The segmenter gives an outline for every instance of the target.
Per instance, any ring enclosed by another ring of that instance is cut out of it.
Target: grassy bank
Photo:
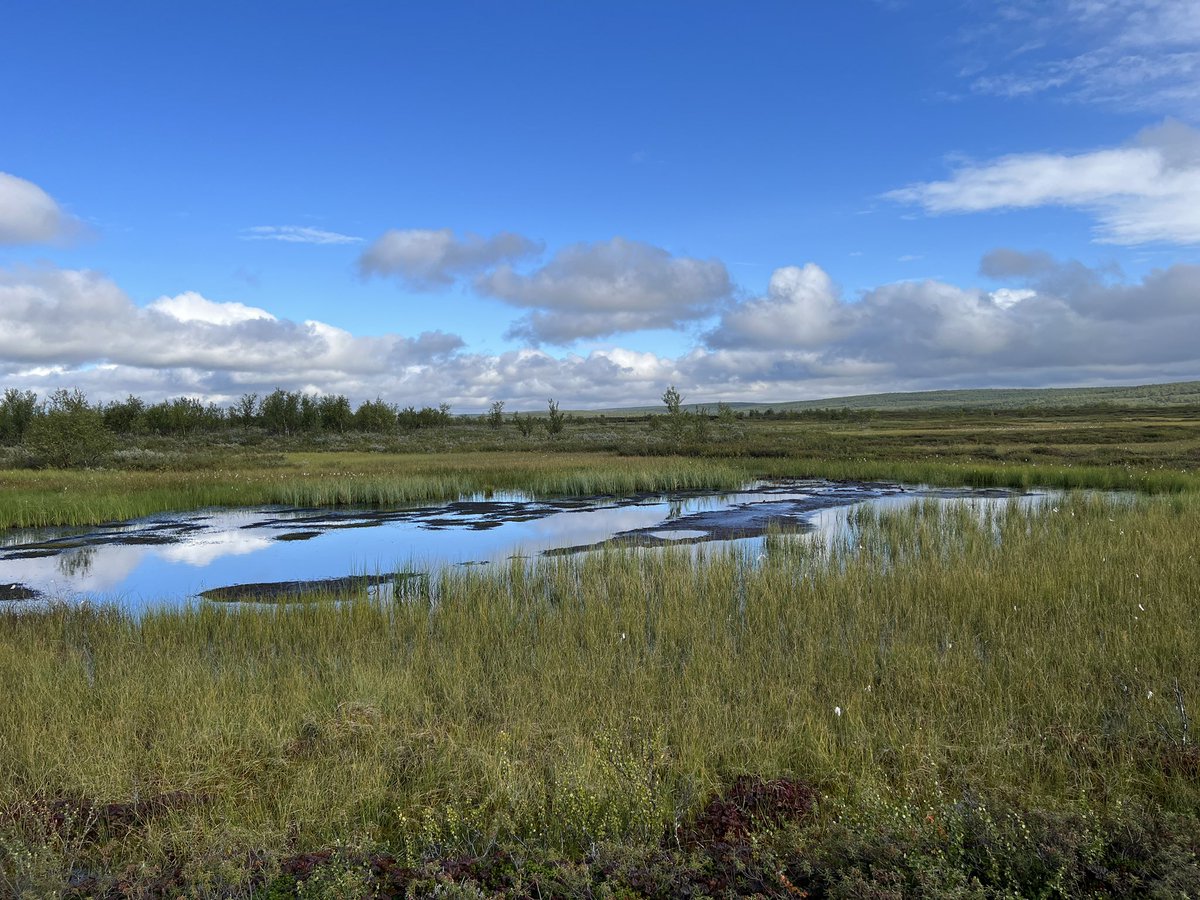
[[[949,486],[1123,490],[1151,493],[1178,493],[1200,491],[1200,477],[1192,471],[1128,466],[1089,466],[940,461],[894,461],[865,458],[720,458],[621,456],[609,453],[472,453],[437,455],[422,454],[294,453],[272,463],[178,471],[76,470],[0,470],[0,528],[90,525],[172,511],[273,504],[301,507],[361,506],[382,507],[448,499],[479,493],[521,491],[540,497],[632,494],[645,491],[732,490],[756,478],[825,478],[835,480],[879,480]]]
[[[129,619],[111,611],[58,610],[0,620],[0,680],[8,694],[0,726],[0,890],[61,888],[75,874],[93,888],[160,877],[217,896],[346,880],[360,897],[366,858],[409,872],[440,858],[509,859],[509,868],[556,860],[578,876],[613,848],[664,879],[709,844],[694,838],[696,817],[710,797],[744,774],[793,778],[816,798],[794,829],[769,827],[742,863],[785,867],[790,882],[819,893],[868,863],[850,853],[850,833],[879,868],[906,840],[963,882],[1026,892],[1002,848],[1051,822],[1083,857],[1091,851],[1143,877],[1162,861],[1108,859],[1115,834],[1143,833],[1145,847],[1175,848],[1174,870],[1188,875],[1200,799],[1200,760],[1190,723],[1200,696],[1197,560],[1200,498],[1191,493],[1126,502],[1075,495],[1054,507],[981,516],[931,505],[894,513],[857,512],[847,540],[828,549],[773,537],[764,561],[714,554],[695,566],[687,554],[611,554],[543,561],[532,571],[448,572],[406,590],[406,603],[314,604],[263,611],[206,607]],[[978,841],[989,815],[996,872],[983,871]],[[903,882],[916,862],[898,856],[888,863]],[[789,893],[773,871],[772,892]]]
[[[294,506],[389,505],[445,499],[479,492],[521,490],[542,496],[634,493],[652,490],[720,489],[738,486],[747,478],[747,468],[730,461],[671,458],[623,457],[605,453],[493,453],[399,454],[329,452],[298,452],[271,460],[211,467],[161,470],[0,470],[0,527],[91,524],[132,518],[159,512],[219,506],[282,504]]]
[[[806,476],[842,479],[882,479],[931,484],[1017,487],[1042,486],[1182,492],[1200,489],[1200,420],[1165,413],[1111,411],[1080,416],[1057,415],[1040,418],[925,413],[860,421],[741,420],[728,424],[686,417],[678,428],[659,422],[590,420],[574,423],[562,436],[525,438],[515,431],[470,424],[388,437],[373,436],[367,445],[360,436],[284,439],[246,433],[238,444],[168,442],[118,452],[106,467],[88,470],[0,469],[0,526],[83,525],[168,511],[219,505],[384,505],[442,499],[491,490],[522,490],[543,496],[699,488],[732,488],[753,477]]]

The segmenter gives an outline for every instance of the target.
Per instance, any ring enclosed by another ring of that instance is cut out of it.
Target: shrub
[[[367,401],[361,404],[355,414],[354,421],[358,430],[366,432],[385,433],[393,431],[397,425],[397,412],[394,406],[378,397],[375,401]]]
[[[20,444],[26,431],[37,413],[37,402],[36,395],[29,391],[23,392],[10,388],[5,391],[3,399],[0,403],[0,443]]]
[[[504,409],[504,402],[499,400],[492,403],[487,414],[487,423],[493,429],[500,429],[504,422],[503,407]]]
[[[45,410],[30,423],[23,444],[35,466],[62,468],[93,466],[102,462],[115,448],[114,434],[105,426],[102,412],[88,404],[82,392],[59,390],[52,395]]]
[[[556,435],[562,432],[565,426],[565,414],[559,410],[559,404],[553,399],[548,399],[548,416],[546,422],[546,427],[549,434]]]
[[[518,411],[512,415],[512,421],[522,436],[527,438],[531,436],[537,420],[530,416],[522,416]]]

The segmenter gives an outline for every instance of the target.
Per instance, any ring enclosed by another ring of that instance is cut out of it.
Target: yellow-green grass
[[[496,838],[575,852],[602,838],[652,842],[694,810],[710,790],[742,772],[813,780],[835,806],[881,796],[935,803],[971,791],[1012,794],[1030,803],[1104,808],[1131,800],[1194,814],[1200,800],[1194,732],[1183,727],[1200,708],[1199,554],[1200,496],[1121,498],[1075,494],[1039,508],[988,513],[927,503],[902,512],[851,512],[851,531],[831,547],[772,535],[765,560],[718,552],[694,561],[688,552],[612,552],[490,572],[447,572],[401,587],[401,599],[260,609],[201,608],[128,617],[113,611],[66,609],[0,617],[0,681],[6,692],[0,726],[0,811],[32,799],[83,798],[103,803],[183,791],[195,799],[128,832],[102,832],[72,848],[40,844],[24,830],[9,837],[50,866],[80,863],[117,872],[127,863],[172,861],[198,874],[262,851],[272,857],[347,841],[380,841],[408,855],[435,849],[479,850]]]
[[[591,419],[573,423],[562,435],[523,437],[512,427],[497,430],[478,424],[374,436],[368,453],[363,435],[270,437],[255,432],[242,435],[243,445],[213,443],[207,438],[129,437],[130,445],[114,456],[109,468],[87,471],[0,469],[0,526],[81,525],[165,511],[269,503],[312,505],[362,504],[379,506],[443,499],[486,490],[524,490],[538,495],[608,493],[687,488],[731,488],[755,476],[814,476],[989,486],[1089,487],[1178,492],[1200,487],[1200,419],[1184,414],[1139,410],[1095,410],[1065,414],[915,412],[883,415],[869,420],[743,420],[705,423],[688,416],[678,427],[640,420]]]
[[[898,461],[860,457],[856,458],[798,458],[755,462],[754,468],[760,475],[814,477],[836,480],[884,480],[915,484],[1025,489],[1041,487],[1046,488],[1120,490],[1150,493],[1180,493],[1200,490],[1200,475],[1191,470],[1164,467],[1131,466],[1069,465],[1028,462],[1018,463],[927,460]]]
[[[763,458],[747,457],[624,456],[610,452],[504,452],[420,453],[298,452],[283,454],[279,463],[246,462],[226,467],[162,471],[98,470],[0,470],[0,528],[95,524],[170,511],[184,511],[216,506],[279,504],[295,506],[388,506],[445,499],[482,492],[520,490],[536,496],[614,494],[667,490],[732,489],[758,477],[821,477],[835,479],[883,479],[914,483],[1009,487],[1082,487],[1160,492],[1192,491],[1200,487],[1200,478],[1194,470],[1162,465],[1082,465],[1041,462],[977,461],[933,458],[889,459],[865,455],[788,455]]]
[[[288,453],[280,464],[180,471],[75,470],[0,470],[0,527],[93,524],[176,510],[267,504],[302,506],[368,505],[383,506],[450,498],[479,492],[521,490],[537,495],[626,494],[650,490],[716,489],[737,487],[748,477],[744,467],[720,461],[676,458],[621,457],[610,453],[534,453],[382,454],[376,453]]]

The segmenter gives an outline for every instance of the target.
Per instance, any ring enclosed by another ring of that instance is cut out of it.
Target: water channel
[[[734,492],[689,492],[537,500],[520,494],[465,497],[454,501],[393,509],[311,509],[256,507],[167,514],[85,528],[20,529],[0,532],[0,607],[51,601],[114,603],[128,610],[208,600],[278,600],[323,585],[331,594],[358,584],[390,581],[394,573],[425,572],[448,566],[494,566],[518,558],[584,552],[609,546],[726,545],[756,552],[771,528],[811,540],[845,527],[845,511],[859,504],[904,505],[931,498],[948,503],[1035,503],[1044,495],[1002,490],[938,489],[883,483],[788,480],[754,483]]]

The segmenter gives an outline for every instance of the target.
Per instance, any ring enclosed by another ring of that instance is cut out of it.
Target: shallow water
[[[835,513],[862,503],[901,505],[932,497],[947,501],[1030,502],[1039,496],[999,490],[929,489],[886,483],[844,483],[790,480],[754,484],[735,492],[696,492],[539,500],[516,494],[471,497],[450,502],[385,510],[260,507],[163,515],[91,528],[15,530],[0,533],[0,606],[44,600],[107,601],[131,610],[190,602],[206,593],[220,599],[237,598],[239,585],[247,598],[276,599],[319,586],[335,592],[380,581],[379,574],[427,571],[445,566],[493,566],[513,559],[582,552],[607,546],[740,545],[756,553],[768,530],[829,536],[844,527],[845,517]]]

